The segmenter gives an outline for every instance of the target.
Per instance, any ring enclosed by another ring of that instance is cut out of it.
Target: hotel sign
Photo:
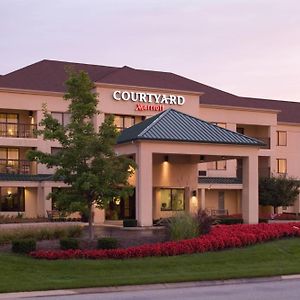
[[[185,102],[185,98],[182,96],[174,95],[168,94],[170,95],[162,94],[151,93],[137,92],[133,92],[117,90],[113,92],[113,99],[117,101],[131,101],[136,103],[136,110],[139,111],[147,110],[156,111],[164,111],[164,105],[177,105],[182,106]]]

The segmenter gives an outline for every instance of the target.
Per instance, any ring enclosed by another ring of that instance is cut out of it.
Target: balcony
[[[259,178],[263,178],[265,177],[269,178],[271,175],[270,167],[259,167],[258,170],[258,174]],[[237,178],[241,180],[242,180],[243,175],[242,177],[243,170],[242,167],[238,167],[240,168],[237,168]]]
[[[262,149],[270,149],[270,138],[268,137],[257,137],[253,136],[253,138],[257,139],[263,142],[264,142],[265,146],[261,146]]]
[[[10,159],[0,159],[0,173],[3,174],[36,174],[36,164],[37,163],[26,160]]]
[[[12,123],[0,122],[0,137],[4,137],[21,138],[36,138],[36,134],[35,132],[37,128],[37,124],[28,124],[16,123]]]
[[[259,140],[265,143],[265,146],[260,147],[263,149],[270,149],[270,126],[256,125],[240,124],[235,125],[237,126],[236,130],[240,133]]]

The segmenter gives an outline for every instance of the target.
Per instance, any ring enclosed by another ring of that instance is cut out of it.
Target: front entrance
[[[107,209],[105,209],[105,219],[108,220],[116,220],[131,219],[135,219],[135,189],[133,195],[126,197],[121,197],[115,198],[111,201],[110,202]]]

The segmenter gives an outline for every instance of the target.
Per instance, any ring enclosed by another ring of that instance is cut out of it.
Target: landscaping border
[[[160,243],[154,244],[150,244],[122,249],[98,250],[83,250],[47,251],[43,250],[30,252],[30,255],[35,258],[52,260],[59,259],[116,259],[139,258],[153,256],[171,256],[221,250],[229,248],[238,248],[268,241],[281,238],[290,237],[300,237],[300,230],[299,223],[271,224],[262,223],[251,225],[244,224],[230,225],[216,225],[209,234],[203,235],[196,238],[185,240]]]

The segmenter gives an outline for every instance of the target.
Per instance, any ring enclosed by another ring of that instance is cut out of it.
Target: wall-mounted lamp
[[[168,155],[165,155],[164,158],[164,162],[168,162],[169,160],[169,159]]]
[[[200,161],[204,161],[205,160],[205,156],[204,155],[200,155]]]
[[[29,118],[33,118],[33,111],[29,111],[28,114]]]
[[[196,197],[196,192],[197,194],[196,190],[193,190],[191,194],[192,194],[192,197]]]

